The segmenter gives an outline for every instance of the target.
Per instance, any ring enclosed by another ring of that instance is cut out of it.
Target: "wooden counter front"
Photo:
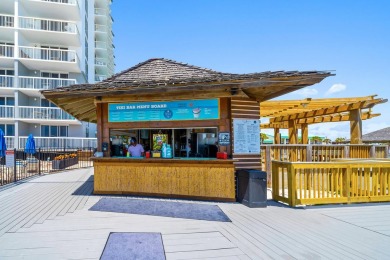
[[[233,164],[234,160],[229,160],[181,159],[158,159],[154,158],[146,159],[120,158],[93,158],[94,166],[94,194],[124,194],[154,196],[202,199],[206,200],[235,201],[234,165]]]

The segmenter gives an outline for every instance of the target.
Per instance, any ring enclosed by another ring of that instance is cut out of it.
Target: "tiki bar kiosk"
[[[260,156],[259,102],[264,101],[319,82],[331,74],[327,72],[310,71],[306,72],[271,72],[247,74],[222,73],[165,59],[150,59],[99,83],[76,85],[41,92],[45,97],[81,121],[97,123],[98,150],[103,157],[94,157],[94,194],[124,194],[187,198],[226,201],[235,201],[235,170],[240,169],[261,169]]]

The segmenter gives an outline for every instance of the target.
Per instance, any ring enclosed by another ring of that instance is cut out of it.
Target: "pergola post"
[[[302,144],[308,144],[309,142],[308,128],[308,124],[301,124],[301,128],[302,140]]]
[[[278,128],[274,128],[274,144],[281,144],[280,131],[280,129]]]
[[[288,123],[288,127],[289,127],[288,131],[289,133],[289,144],[297,144],[297,124],[296,120],[289,120]],[[296,148],[295,150],[294,148],[290,150],[290,162],[292,162],[297,161],[297,157]]]
[[[306,147],[304,148],[302,161],[308,161],[309,156],[311,156],[311,147],[309,147],[308,142],[309,141],[308,136],[308,124],[304,123],[306,124],[301,124],[301,131],[302,145],[306,145]]]
[[[360,109],[350,110],[350,141],[351,139],[350,143],[353,144],[361,144],[362,142],[362,126],[361,111]]]
[[[278,128],[274,128],[274,144],[278,144],[277,145],[281,144],[280,131],[280,129]],[[276,160],[280,160],[279,155],[280,155],[279,150],[280,146],[279,148],[275,148],[274,151],[274,159]]]

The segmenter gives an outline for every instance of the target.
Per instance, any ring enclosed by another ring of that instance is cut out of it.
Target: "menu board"
[[[109,104],[108,109],[108,122],[124,122],[147,121],[161,121],[184,120],[202,120],[219,119],[219,99],[209,99],[207,100],[190,100],[170,101],[133,103]]]
[[[233,119],[234,144],[234,154],[260,154],[260,120],[248,119]]]

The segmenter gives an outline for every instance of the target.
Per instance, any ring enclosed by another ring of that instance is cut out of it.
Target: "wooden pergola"
[[[351,144],[362,144],[362,120],[370,119],[379,116],[379,113],[373,113],[372,109],[375,105],[387,102],[387,99],[377,98],[377,95],[371,95],[371,96],[348,98],[316,99],[307,98],[302,100],[289,100],[267,101],[260,103],[260,116],[269,118],[269,123],[261,124],[262,129],[270,128],[274,129],[274,144],[280,144],[280,129],[288,129],[289,144],[298,144],[297,131],[301,128],[302,138],[302,144],[308,144],[308,125],[318,123],[350,121],[350,126]]]

